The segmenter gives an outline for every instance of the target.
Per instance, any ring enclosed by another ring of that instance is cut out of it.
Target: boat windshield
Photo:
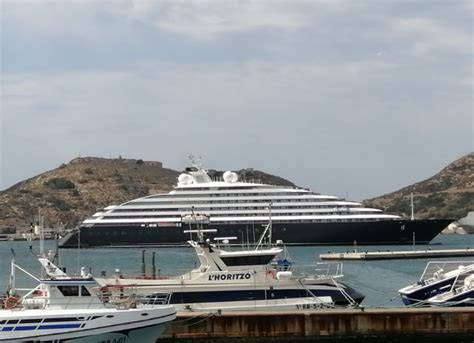
[[[233,256],[221,257],[222,261],[228,266],[247,266],[262,265],[266,265],[270,263],[275,256],[275,254],[269,254],[265,255],[243,256]]]

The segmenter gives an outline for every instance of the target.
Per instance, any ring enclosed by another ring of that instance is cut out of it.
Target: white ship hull
[[[151,328],[154,338],[149,342],[154,342],[160,335],[169,321],[175,317],[175,310],[171,307],[167,312],[162,309],[129,309],[121,311],[96,309],[90,310],[58,310],[50,309],[41,311],[37,310],[5,310],[0,312],[0,342],[19,342],[32,340],[40,342],[55,340],[78,342],[89,342],[92,337],[99,339],[111,339],[123,337],[129,337],[137,330]]]

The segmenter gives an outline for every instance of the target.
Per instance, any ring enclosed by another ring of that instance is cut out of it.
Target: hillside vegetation
[[[381,209],[408,217],[411,215],[410,200],[410,194],[413,193],[415,213],[415,217],[419,219],[428,218],[448,218],[459,219],[467,215],[468,211],[474,211],[474,154],[472,153],[453,162],[436,174],[426,180],[422,181],[385,195],[364,201],[365,205]]]
[[[145,161],[138,159],[109,159],[93,157],[75,159],[52,170],[18,183],[0,193],[0,232],[15,229],[21,232],[30,230],[31,225],[35,220],[39,209],[46,222],[46,226],[66,228],[74,226],[94,213],[99,209],[114,204],[119,204],[143,196],[170,191],[177,182],[177,178],[180,172],[162,167],[162,162]],[[273,184],[294,185],[287,180],[252,169],[244,169],[237,171],[239,177],[248,181],[258,181]],[[215,178],[222,176],[222,171],[210,170],[210,175]]]

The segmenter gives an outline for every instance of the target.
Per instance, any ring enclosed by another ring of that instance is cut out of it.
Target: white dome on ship
[[[192,184],[193,183],[193,179],[191,175],[184,173],[183,173],[179,175],[178,180],[179,184],[186,185]]]
[[[225,171],[223,175],[223,178],[225,182],[233,183],[237,181],[238,180],[238,176],[235,172],[229,171]]]

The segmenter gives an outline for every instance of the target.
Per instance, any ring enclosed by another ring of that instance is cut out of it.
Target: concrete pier
[[[336,342],[376,342],[382,339],[387,342],[467,342],[472,343],[474,339],[474,308],[417,308],[369,309],[354,309],[283,312],[240,312],[220,314],[216,313],[212,314],[191,312],[179,313],[178,317],[165,332],[160,342],[194,343],[203,342],[306,342],[313,341]]]
[[[377,260],[400,259],[434,258],[455,257],[470,257],[474,256],[474,249],[467,248],[465,249],[457,249],[435,250],[423,250],[401,251],[397,251],[357,252],[334,253],[320,254],[320,260]]]

